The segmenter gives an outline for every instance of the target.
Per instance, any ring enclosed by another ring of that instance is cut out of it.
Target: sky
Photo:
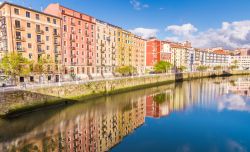
[[[50,3],[59,3],[65,6],[79,11],[123,28],[143,37],[143,38],[156,37],[163,40],[170,40],[182,42],[187,40],[192,42],[193,46],[202,48],[209,47],[223,47],[228,49],[250,47],[250,0],[8,0],[11,2],[19,4],[39,10],[44,9]]]

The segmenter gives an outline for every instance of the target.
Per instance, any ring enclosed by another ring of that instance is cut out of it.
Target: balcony
[[[76,48],[75,47],[71,47],[71,50],[76,50]]]
[[[39,29],[36,29],[36,33],[39,34],[44,34],[44,31]]]
[[[24,37],[18,36],[16,36],[16,41],[23,42],[25,42],[26,41]]]
[[[60,37],[60,34],[58,33],[53,33],[53,36],[56,37]]]
[[[75,39],[73,38],[70,39],[71,42],[75,42]]]
[[[56,46],[60,46],[60,42],[56,41],[54,41],[54,43]]]
[[[58,55],[62,54],[61,53],[61,51],[55,50],[54,53]]]
[[[76,55],[74,54],[70,54],[71,59],[72,58],[76,58]]]
[[[36,50],[38,51],[38,54],[44,54],[45,52],[45,50],[41,49]]]
[[[17,51],[20,52],[26,52],[26,49],[21,47],[17,47]]]
[[[15,26],[14,28],[18,31],[24,31],[26,29],[24,27],[20,26]]]
[[[71,66],[75,66],[76,64],[76,62],[71,62]]]
[[[60,60],[55,60],[56,65],[57,64],[61,64],[63,62]]]
[[[44,41],[42,40],[37,40],[37,43],[40,44],[44,44]]]

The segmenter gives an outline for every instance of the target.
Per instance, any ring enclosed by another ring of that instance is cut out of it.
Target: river
[[[160,151],[173,152],[203,152],[207,151],[216,152],[245,152],[250,151],[250,76],[234,77],[200,79],[182,82],[120,94],[100,98],[68,106],[63,106],[30,113],[16,118],[0,120],[0,152],[16,151],[27,152],[50,152],[54,151],[83,152],[100,152],[104,151],[123,152],[137,152],[141,151],[150,152]]]

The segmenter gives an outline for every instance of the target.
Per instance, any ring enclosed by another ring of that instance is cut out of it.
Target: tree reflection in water
[[[42,151],[46,152],[61,151],[75,151],[79,152],[98,151],[106,151],[123,141],[124,137],[132,133],[139,127],[145,123],[145,117],[159,118],[170,114],[175,111],[182,111],[189,107],[194,105],[199,106],[206,106],[211,102],[220,97],[231,92],[241,95],[249,95],[249,88],[245,87],[250,82],[249,79],[240,79],[233,77],[226,78],[202,79],[182,83],[172,84],[126,93],[105,97],[82,103],[77,104],[67,107],[60,107],[56,109],[45,110],[26,115],[12,120],[0,120],[0,151],[14,151],[33,152]],[[218,106],[223,110],[227,104],[222,104],[230,100],[227,98],[222,102],[218,101]],[[244,109],[244,105],[240,105],[240,109]],[[231,106],[236,104],[232,104],[230,99]]]

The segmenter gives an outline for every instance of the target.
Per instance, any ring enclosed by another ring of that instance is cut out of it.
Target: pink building
[[[63,64],[63,70],[65,75],[65,79],[82,79],[91,78],[96,75],[96,68],[95,64],[96,54],[96,41],[95,34],[96,23],[95,18],[68,8],[64,7],[57,3],[53,4],[50,4],[44,11],[49,14],[52,14],[61,18],[62,20],[61,26],[62,36],[62,48],[63,54],[62,52]]]

